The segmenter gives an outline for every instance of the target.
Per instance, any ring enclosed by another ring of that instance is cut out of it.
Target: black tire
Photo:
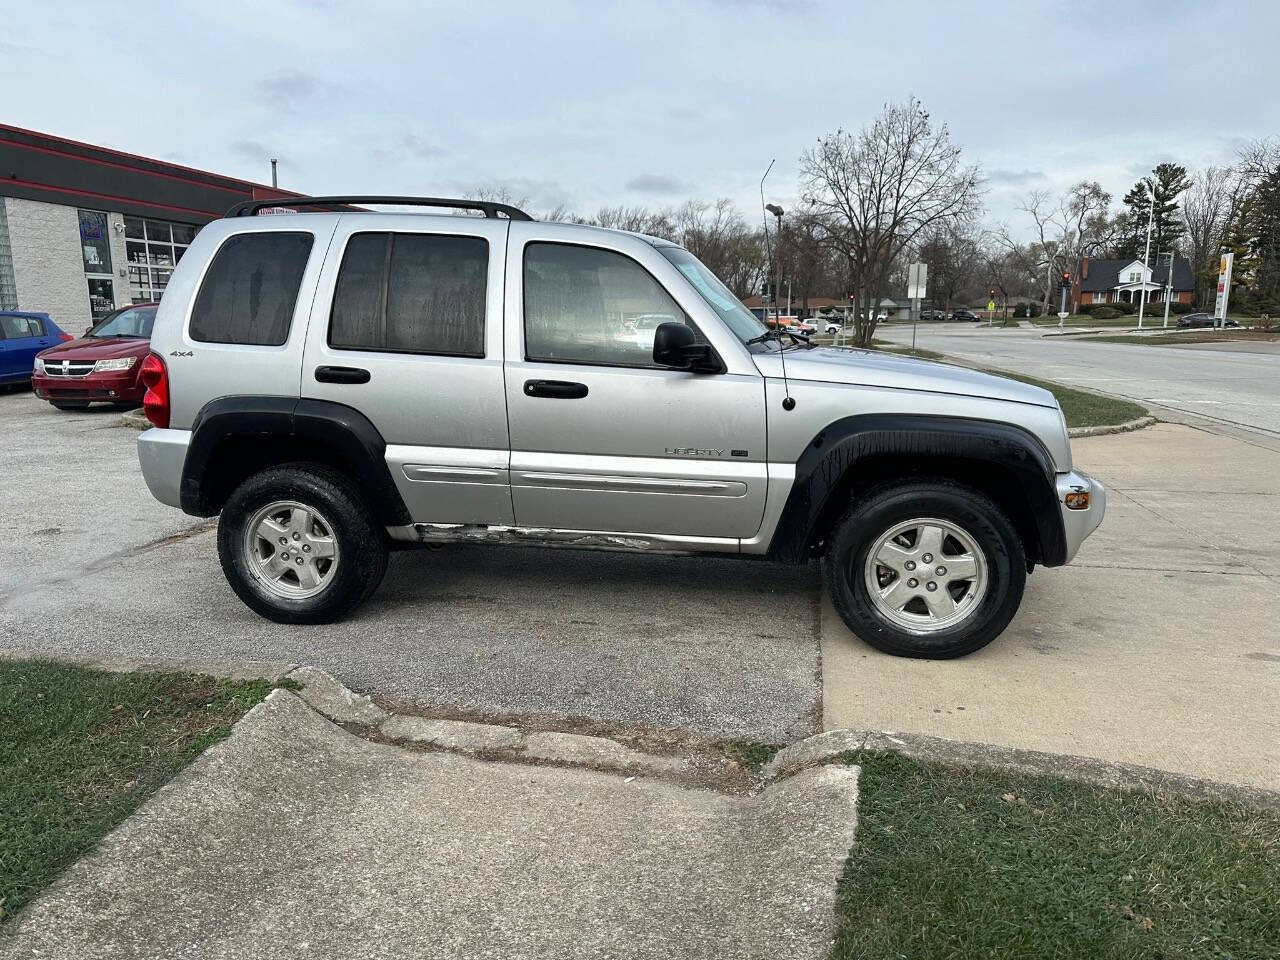
[[[272,467],[249,477],[235,489],[223,507],[218,526],[218,550],[223,571],[233,590],[245,604],[263,617],[281,623],[310,624],[336,622],[372,595],[384,577],[388,560],[387,536],[349,478],[340,472],[318,464],[294,463]],[[250,569],[244,546],[245,526],[258,511],[273,501],[292,500],[318,511],[325,519],[339,548],[339,560],[330,580],[318,594],[302,599],[284,598],[268,591]]]
[[[52,405],[57,409],[65,411],[81,411],[87,409],[90,404],[88,401],[50,401]]]
[[[823,563],[824,582],[837,612],[855,635],[877,649],[896,656],[933,659],[962,657],[988,644],[1005,629],[1019,607],[1026,581],[1025,551],[1017,530],[1006,514],[989,497],[969,487],[943,479],[921,479],[880,486],[859,497],[832,529]],[[985,557],[988,586],[972,612],[959,623],[932,633],[916,633],[891,621],[875,607],[863,575],[867,555],[879,538],[898,523],[920,518],[935,518],[953,523],[971,536]]]

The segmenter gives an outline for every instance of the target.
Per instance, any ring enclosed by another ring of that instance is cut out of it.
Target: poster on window
[[[97,211],[78,210],[79,227],[85,274],[110,274],[111,270],[110,246],[107,225],[107,214]]]

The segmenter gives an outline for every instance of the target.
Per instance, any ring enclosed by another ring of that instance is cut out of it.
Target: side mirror
[[[710,345],[697,343],[692,328],[683,323],[667,321],[660,324],[655,332],[652,356],[655,364],[700,373],[720,373],[723,368]]]

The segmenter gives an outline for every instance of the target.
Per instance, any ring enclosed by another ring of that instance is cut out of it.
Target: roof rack
[[[512,220],[529,221],[534,219],[518,208],[508,204],[493,201],[424,197],[390,196],[326,196],[322,197],[280,197],[264,200],[243,201],[232,206],[227,212],[226,217],[254,216],[261,210],[274,207],[323,206],[357,204],[371,204],[440,207],[482,211],[486,218],[495,219],[502,215]]]

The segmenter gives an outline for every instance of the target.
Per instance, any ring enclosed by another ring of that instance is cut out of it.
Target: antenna
[[[779,336],[779,347],[782,377],[784,385],[784,399],[782,403],[783,409],[787,411],[794,409],[796,402],[789,394],[789,383],[786,372],[786,352],[781,340],[782,326],[780,313],[777,309],[777,299],[778,291],[776,286],[774,292],[775,314],[777,321],[777,329]],[[769,205],[765,203],[763,188],[764,182],[777,159],[772,158],[760,182],[760,193],[762,208],[762,217],[767,256],[773,261],[774,255],[769,239],[768,222]],[[764,308],[762,295],[762,306],[765,316],[765,322],[767,327],[767,308]],[[778,211],[780,229],[781,207],[775,207]],[[781,238],[779,234],[779,245]]]

